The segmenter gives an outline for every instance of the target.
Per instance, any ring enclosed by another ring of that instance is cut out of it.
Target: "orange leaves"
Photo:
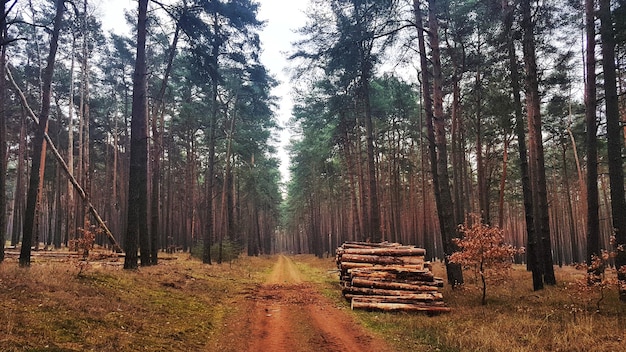
[[[497,227],[492,227],[479,221],[475,221],[471,226],[465,225],[460,225],[460,231],[464,234],[463,238],[453,240],[461,250],[452,254],[449,259],[451,262],[458,263],[464,266],[477,266],[486,269],[507,269],[511,267],[513,256],[516,254],[523,253],[524,249],[519,249],[511,245],[504,242],[504,238],[503,231]]]
[[[487,281],[499,281],[505,279],[513,262],[513,256],[524,251],[504,242],[504,238],[503,231],[497,227],[492,227],[483,223],[479,217],[474,215],[472,224],[460,225],[460,232],[464,234],[463,238],[453,240],[460,250],[454,253],[448,258],[450,262],[461,264],[463,267],[473,269],[480,275],[482,286],[482,304],[486,304],[486,289]]]

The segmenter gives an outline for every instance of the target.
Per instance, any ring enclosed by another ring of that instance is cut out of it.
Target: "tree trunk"
[[[20,128],[18,154],[18,159],[16,173],[16,182],[14,195],[15,195],[14,207],[12,219],[12,225],[13,227],[12,232],[11,245],[14,246],[20,241],[20,235],[23,225],[25,190],[25,171],[26,167],[25,162],[25,156],[27,148],[26,143],[27,128],[26,125],[26,119],[24,115],[24,109],[22,106],[20,117]]]
[[[50,50],[42,79],[43,88],[42,92],[41,109],[39,115],[39,121],[33,141],[33,149],[32,164],[27,197],[27,202],[24,221],[22,246],[19,260],[20,266],[30,266],[30,260],[33,232],[35,220],[35,211],[38,194],[40,177],[39,173],[41,164],[41,157],[51,104],[51,87],[58,42],[64,10],[64,0],[58,0],[56,4],[56,11],[53,30],[50,41]]]
[[[526,101],[526,110],[528,119],[531,189],[533,196],[533,211],[536,242],[532,247],[529,241],[529,250],[536,251],[539,260],[542,279],[546,284],[555,285],[555,281],[551,247],[550,233],[544,153],[543,148],[539,92],[534,35],[534,27],[531,17],[531,0],[525,0],[521,2],[522,14],[523,45],[525,69]],[[534,283],[535,287],[539,286]]]
[[[159,234],[162,230],[160,225],[161,211],[160,213],[161,197],[161,160],[163,153],[164,108],[165,104],[164,100],[165,94],[173,64],[173,60],[176,54],[177,45],[179,36],[180,29],[177,24],[175,31],[167,60],[167,64],[156,101],[157,103],[152,115],[151,123],[152,131],[153,150],[152,155],[153,160],[152,167],[151,211],[150,238],[151,256],[151,263],[155,265],[159,262],[157,258],[158,252]],[[160,119],[160,126],[157,126],[157,119]]]
[[[448,177],[445,126],[443,111],[443,99],[441,66],[439,49],[438,26],[435,13],[436,1],[432,0],[429,3],[429,37],[433,67],[433,92],[431,96],[430,86],[430,78],[428,74],[428,61],[426,55],[423,30],[422,26],[418,24],[418,34],[420,57],[422,72],[422,88],[428,133],[431,167],[436,202],[447,272],[448,283],[454,286],[464,283],[460,264],[450,263],[447,259],[455,249],[452,240],[456,232],[453,216],[453,209]],[[419,1],[413,1],[416,22],[422,24],[422,16]]]
[[[130,164],[128,198],[128,219],[125,246],[126,255],[124,269],[137,269],[137,259],[138,240],[141,253],[141,265],[150,265],[147,220],[147,145],[148,141],[147,126],[147,78],[146,55],[146,25],[148,0],[138,0],[137,48],[133,86],[131,132]]]
[[[7,227],[6,204],[7,204],[6,193],[7,146],[6,120],[7,116],[6,107],[6,84],[5,73],[6,51],[6,39],[5,37],[7,22],[6,6],[7,0],[2,0],[2,13],[0,16],[0,263],[3,262],[5,255],[4,247],[5,247]]]
[[[602,60],[604,76],[605,103],[606,109],[609,176],[611,203],[611,211],[613,218],[613,229],[615,237],[616,254],[615,263],[618,273],[618,283],[620,300],[626,301],[626,254],[624,247],[626,243],[626,202],[624,184],[624,176],[622,156],[623,142],[623,131],[620,125],[619,107],[616,80],[615,49],[615,39],[610,4],[610,0],[600,0],[600,9],[598,13],[601,23],[600,31],[602,42]]]
[[[596,108],[597,104],[596,93],[596,64],[595,51],[596,43],[595,20],[595,0],[585,0],[585,30],[586,34],[585,77],[585,113],[587,142],[586,146],[587,154],[587,176],[586,180],[587,204],[587,225],[586,232],[587,247],[586,260],[588,267],[591,265],[593,256],[600,256],[600,231],[599,208],[598,173],[598,156],[597,123]]]

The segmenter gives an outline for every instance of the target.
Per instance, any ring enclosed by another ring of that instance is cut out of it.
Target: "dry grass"
[[[626,305],[619,302],[616,289],[605,293],[600,312],[596,312],[597,297],[576,295],[574,282],[584,277],[583,272],[570,267],[556,269],[558,285],[536,292],[532,291],[532,278],[523,266],[515,266],[511,274],[511,280],[497,287],[488,287],[486,307],[480,304],[481,290],[472,284],[471,274],[465,273],[469,282],[463,290],[453,290],[448,287],[444,288],[444,300],[453,309],[451,313],[430,317],[421,314],[389,313],[354,311],[355,315],[367,326],[385,336],[400,351],[573,351],[626,351]],[[337,299],[341,300],[336,279],[327,280],[326,285],[337,288],[333,291]],[[331,270],[334,263],[328,261],[316,263],[321,270]],[[436,264],[434,270],[437,276],[445,277],[445,272],[442,265]]]
[[[247,291],[250,286],[262,280],[263,273],[273,262],[267,258],[243,258],[233,264],[206,266],[195,260],[190,260],[187,254],[181,254],[177,260],[162,260],[158,266],[143,268],[136,271],[125,271],[118,265],[92,266],[79,277],[75,261],[37,261],[29,269],[19,268],[14,260],[8,260],[0,266],[0,350],[5,351],[37,350],[58,351],[81,351],[85,350],[110,351],[203,351],[210,342],[212,334],[220,333],[221,322],[225,316],[234,312],[237,308],[230,303],[233,298]]]
[[[75,261],[37,261],[28,269],[19,268],[14,258],[0,265],[0,351],[57,351],[208,351],[215,350],[215,336],[224,336],[224,320],[234,317],[247,317],[237,304],[249,292],[262,282],[270,271],[275,258],[240,258],[232,264],[206,266],[180,253],[178,260],[162,260],[158,266],[131,271],[122,270],[119,265],[93,265],[79,278]],[[594,297],[573,295],[574,287],[568,284],[582,277],[583,273],[572,268],[556,269],[558,285],[538,292],[532,292],[530,275],[520,266],[515,266],[510,282],[497,287],[488,287],[486,307],[480,304],[480,293],[470,282],[464,290],[444,289],[444,299],[453,309],[452,313],[429,317],[421,314],[389,313],[356,311],[352,313],[365,325],[384,337],[400,351],[626,351],[626,306],[618,301],[616,292],[610,291],[601,304],[601,312],[596,312]],[[350,309],[341,296],[333,258],[318,259],[312,256],[295,256],[294,260],[300,271],[341,308]],[[443,268],[436,264],[435,271],[438,276],[444,276]]]

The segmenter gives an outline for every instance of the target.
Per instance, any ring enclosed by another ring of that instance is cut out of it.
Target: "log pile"
[[[439,288],[443,287],[443,280],[434,276],[431,270],[431,264],[425,260],[425,249],[385,242],[381,243],[347,242],[336,250],[336,259],[337,265],[340,270],[340,281],[344,297],[351,302],[351,309],[358,309],[392,311],[420,311],[430,313],[446,312],[450,310],[443,301],[443,295],[439,292]]]

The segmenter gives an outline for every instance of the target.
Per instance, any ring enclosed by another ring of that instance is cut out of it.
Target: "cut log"
[[[429,263],[415,264],[403,264],[405,265],[397,264],[391,264],[387,265],[370,263],[356,262],[344,262],[342,261],[340,265],[341,270],[360,268],[374,268],[377,270],[386,271],[405,272],[409,272],[417,270],[422,270],[428,267]]]
[[[437,286],[427,285],[411,284],[396,282],[384,281],[364,280],[366,279],[353,278],[351,284],[355,287],[360,287],[382,289],[393,290],[416,291],[432,291],[437,292],[438,288]]]
[[[364,309],[369,310],[392,311],[421,312],[428,312],[433,313],[448,312],[451,310],[449,307],[441,306],[429,306],[412,304],[394,303],[382,303],[356,302],[353,301],[351,304],[351,309]]]
[[[445,303],[442,301],[432,301],[424,302],[419,300],[413,299],[410,295],[402,296],[371,296],[355,295],[351,295],[347,298],[353,302],[355,301],[359,302],[380,303],[407,303],[419,305],[445,306]]]
[[[340,283],[344,297],[351,301],[352,308],[389,311],[422,311],[432,313],[450,311],[443,301],[443,295],[438,291],[438,287],[443,287],[443,280],[434,276],[432,272],[432,264],[425,261],[425,250],[411,246],[406,246],[396,243],[379,243],[347,242],[336,250],[336,262],[340,270]]]
[[[400,257],[388,255],[372,255],[350,254],[343,254],[341,258],[341,262],[355,262],[370,263],[382,265],[394,265],[417,264],[423,264],[425,261],[423,256],[406,256]]]
[[[443,296],[440,292],[424,291],[425,292],[417,291],[387,290],[383,289],[378,289],[359,287],[347,287],[342,290],[345,296],[347,294],[361,295],[384,296],[411,296],[413,299],[423,301],[429,301],[442,300]]]
[[[343,255],[349,254],[368,255],[395,256],[425,256],[425,249],[419,248],[410,247],[406,247],[388,248],[385,247],[381,248],[347,248],[340,252]]]
[[[404,246],[398,243],[382,242],[378,243],[360,242],[353,242],[349,241],[344,243],[342,246],[345,250],[345,248],[371,248],[392,247],[401,247]]]

